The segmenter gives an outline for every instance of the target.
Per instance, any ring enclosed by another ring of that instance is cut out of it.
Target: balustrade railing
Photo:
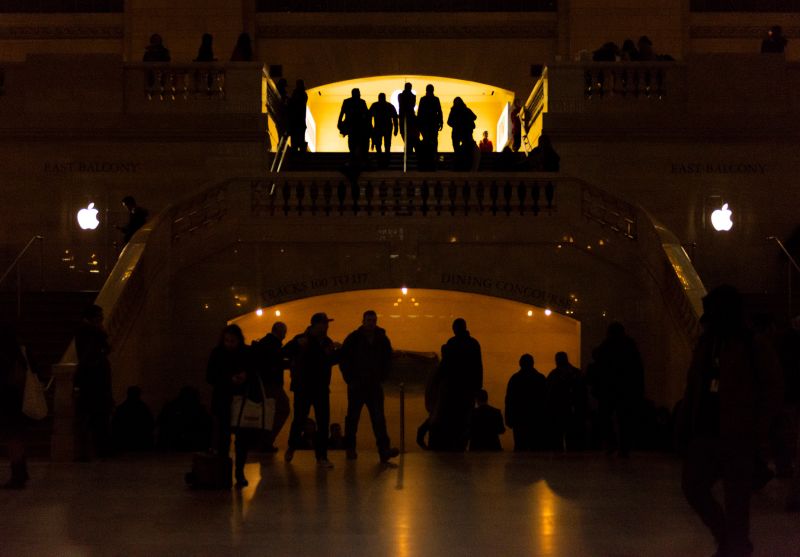
[[[225,68],[212,65],[176,65],[159,63],[145,69],[145,82],[144,93],[149,100],[173,101],[192,98],[225,98]]]
[[[545,68],[541,76],[537,82],[523,107],[522,114],[522,122],[524,127],[524,131],[527,135],[534,124],[546,110],[547,84],[547,69]]]
[[[524,178],[490,179],[484,180],[471,178],[362,179],[354,184],[345,179],[305,180],[290,178],[252,181],[250,189],[251,211],[253,215],[274,217],[307,216],[417,216],[426,217],[451,215],[494,216],[503,215],[536,216],[543,212],[551,214],[557,211],[555,181]]]
[[[207,227],[220,220],[225,216],[228,210],[228,182],[210,189],[178,205],[172,216],[172,241],[177,241],[199,229]]]
[[[623,98],[642,98],[660,100],[667,95],[667,64],[660,62],[652,64],[638,63],[616,63],[594,63],[586,68],[584,74],[584,94],[587,99],[600,98],[611,95]]]
[[[583,216],[608,228],[615,232],[631,239],[638,239],[638,220],[636,207],[622,200],[588,184],[583,184],[581,190],[581,211]]]

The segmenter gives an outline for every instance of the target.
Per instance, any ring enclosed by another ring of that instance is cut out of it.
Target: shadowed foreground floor
[[[292,465],[285,465],[281,457],[263,456],[261,466],[253,461],[246,470],[251,485],[241,493],[189,491],[182,482],[191,456],[146,456],[83,464],[33,463],[29,489],[22,492],[0,491],[0,555],[93,555],[305,555],[317,557],[339,555],[389,556],[466,555],[593,557],[673,556],[706,557],[714,551],[710,538],[686,505],[679,490],[679,462],[667,456],[635,455],[627,461],[596,454],[565,456],[498,454],[441,455],[429,453],[409,453],[393,468],[379,467],[372,452],[363,451],[357,462],[345,462],[343,453],[331,453],[337,468],[328,472],[317,470],[311,452],[298,452]],[[800,555],[800,516],[781,512],[786,484],[774,481],[753,499],[753,536],[758,556],[793,557]]]

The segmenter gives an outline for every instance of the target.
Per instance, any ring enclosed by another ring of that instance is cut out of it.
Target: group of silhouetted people
[[[656,54],[653,47],[653,43],[649,37],[642,35],[635,44],[630,38],[624,40],[621,49],[615,42],[609,42],[605,43],[598,49],[592,53],[592,60],[596,62],[613,62],[617,61],[630,62],[645,62],[668,61],[675,61],[671,55]]]
[[[296,450],[307,448],[313,437],[313,447],[318,465],[325,470],[334,467],[328,459],[330,410],[329,398],[332,367],[338,363],[347,386],[348,406],[342,443],[349,459],[357,459],[356,436],[361,412],[366,405],[375,436],[379,460],[386,464],[400,452],[392,446],[385,425],[383,383],[388,372],[392,353],[391,343],[384,329],[377,326],[377,314],[373,311],[365,311],[361,326],[348,335],[343,344],[335,342],[327,336],[330,319],[325,313],[315,313],[305,331],[297,335],[284,345],[287,329],[285,324],[278,321],[264,338],[247,346],[240,327],[233,325],[226,326],[209,359],[207,378],[213,389],[212,405],[215,427],[215,448],[219,455],[228,455],[231,434],[235,434],[235,476],[239,487],[245,486],[244,465],[255,435],[262,434],[241,425],[237,420],[234,397],[243,397],[256,403],[266,403],[267,399],[274,400],[274,416],[268,428],[272,442],[276,438],[290,414],[289,400],[284,390],[284,371],[289,368],[294,410],[287,448],[283,456],[287,463],[292,461]],[[309,414],[313,408],[315,419],[309,434]]]
[[[149,43],[145,48],[145,52],[143,58],[143,62],[171,62],[171,55],[169,49],[165,46],[164,41],[160,34],[155,33],[150,36]],[[249,33],[244,32],[239,35],[236,42],[229,61],[237,62],[246,61],[253,61],[254,55],[252,40]],[[198,51],[197,56],[192,60],[195,62],[216,62],[217,59],[214,54],[213,45],[213,35],[209,33],[204,33],[201,38],[201,42]]]

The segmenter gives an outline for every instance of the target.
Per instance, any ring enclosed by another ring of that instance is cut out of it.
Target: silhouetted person
[[[248,483],[244,475],[244,468],[251,439],[250,432],[233,424],[232,405],[234,395],[260,398],[260,389],[251,388],[255,383],[255,373],[251,348],[245,344],[243,333],[238,325],[228,325],[222,331],[219,342],[210,355],[206,373],[207,382],[213,387],[212,398],[212,413],[215,423],[215,435],[214,444],[218,455],[227,457],[230,451],[231,433],[235,432],[235,475],[238,487],[246,487]]]
[[[523,109],[519,100],[515,98],[511,108],[510,121],[512,136],[511,150],[514,152],[518,152],[522,144],[522,121]]]
[[[560,168],[560,157],[553,147],[548,135],[542,134],[539,139],[537,147],[532,150],[530,156],[530,161],[531,169],[537,171],[554,172],[558,172]]]
[[[127,196],[122,199],[122,203],[128,212],[129,216],[129,220],[126,225],[117,227],[123,234],[122,246],[126,245],[131,240],[133,236],[145,223],[147,219],[148,212],[145,208],[138,206],[135,200],[132,196]]]
[[[524,354],[519,361],[520,369],[512,375],[508,382],[505,400],[505,423],[513,431],[515,452],[525,451],[544,450],[547,445],[547,426],[546,421],[547,387],[545,376],[534,368],[534,357],[529,354]]]
[[[370,116],[366,103],[360,96],[360,91],[357,87],[351,90],[351,97],[343,101],[338,118],[337,127],[340,133],[348,138],[348,146],[351,157],[351,162],[358,165],[364,161],[368,152],[370,136]]]
[[[92,455],[105,456],[109,455],[111,450],[110,435],[110,418],[114,405],[112,393],[111,368],[108,356],[111,349],[103,324],[104,317],[102,307],[90,304],[82,313],[82,319],[75,336],[75,342],[78,364],[74,380],[74,388],[77,394],[76,407],[76,417],[78,418],[80,443],[79,459],[89,459]]]
[[[596,62],[615,62],[620,53],[619,47],[614,42],[607,42],[598,49],[593,52],[592,60]]]
[[[469,451],[501,451],[502,447],[499,436],[505,432],[502,412],[498,409],[488,404],[488,393],[482,389],[476,394],[476,406],[472,411],[470,426],[470,436]]]
[[[616,448],[621,456],[626,457],[631,449],[634,426],[644,398],[644,372],[641,357],[635,341],[625,334],[625,330],[621,323],[615,322],[608,326],[607,339],[595,350],[598,379],[604,383],[604,387],[597,392],[604,392],[603,398],[598,400],[600,417],[608,452],[612,454]],[[615,417],[619,433],[618,441],[614,433],[614,423]]]
[[[479,148],[482,153],[491,153],[495,150],[492,142],[489,138],[489,132],[484,130],[482,138],[479,144]]]
[[[141,389],[137,386],[130,386],[127,391],[127,398],[115,409],[112,421],[112,434],[115,446],[118,450],[127,451],[141,451],[153,449],[153,433],[155,425],[152,413],[147,405],[141,398]]]
[[[213,52],[213,36],[208,33],[204,33],[202,36],[200,45],[197,56],[194,60],[196,62],[212,62],[216,61]]]
[[[778,25],[773,25],[767,33],[767,37],[762,41],[761,48],[761,53],[784,53],[788,40],[783,34],[782,27]]]
[[[434,95],[434,87],[431,83],[426,86],[426,95],[420,99],[417,115],[418,128],[421,134],[421,146],[418,158],[421,169],[426,170],[434,170],[436,165],[436,158],[438,151],[438,134],[443,128],[444,123],[441,105],[439,98]],[[419,160],[420,155],[423,160]]]
[[[626,39],[623,43],[620,53],[621,61],[639,61],[639,53],[637,48],[632,39]]]
[[[238,38],[230,59],[231,61],[240,62],[249,62],[253,60],[253,50],[252,41],[250,35],[246,32],[240,34]]]
[[[162,37],[158,34],[152,34],[149,39],[149,43],[145,50],[143,57],[143,62],[170,62],[171,60],[170,51],[164,46]]]
[[[470,335],[465,319],[457,318],[452,325],[454,334],[441,349],[442,357],[436,380],[437,386],[435,390],[436,400],[430,422],[430,447],[435,450],[464,451],[467,445],[469,432],[469,422],[476,395],[483,385],[483,369],[480,343]]]
[[[384,412],[384,394],[381,383],[387,378],[391,363],[392,347],[385,330],[377,326],[377,315],[372,309],[363,313],[362,325],[346,337],[340,353],[340,369],[347,385],[348,403],[345,425],[345,444],[348,460],[357,458],[356,445],[357,431],[362,407],[366,405],[376,440],[377,449],[381,462],[386,462],[400,453],[397,449],[391,447]]]
[[[688,374],[680,432],[687,448],[683,472],[682,487],[688,502],[711,532],[719,546],[718,555],[728,557],[750,556],[753,550],[749,537],[749,514],[753,467],[757,447],[766,437],[770,422],[780,402],[781,392],[780,372],[774,352],[767,341],[748,330],[744,324],[741,296],[732,286],[719,286],[703,298],[704,315],[702,319],[705,329],[695,347]],[[724,507],[713,497],[712,488],[718,480],[722,480]]]
[[[476,116],[473,111],[469,109],[460,97],[455,97],[452,107],[448,116],[447,123],[452,129],[451,137],[455,156],[456,166],[456,170],[467,170],[471,166],[472,156],[472,152],[475,145],[472,134],[475,127]]]
[[[549,423],[550,421],[553,447],[557,451],[582,449],[585,435],[585,424],[587,403],[585,386],[580,370],[569,363],[566,352],[558,352],[555,357],[556,366],[547,377]]]
[[[157,439],[158,449],[184,451],[196,451],[205,450],[209,447],[211,435],[211,418],[201,403],[196,389],[185,385],[179,393],[178,397],[166,403],[157,419],[158,434]]]
[[[328,440],[328,448],[331,450],[345,450],[345,440],[344,436],[342,432],[342,428],[341,424],[337,423],[330,424],[330,434]]]
[[[372,137],[375,148],[380,158],[380,153],[384,150],[386,154],[383,164],[384,166],[388,164],[392,141],[392,135],[397,136],[399,129],[399,120],[397,112],[392,104],[386,101],[386,97],[385,93],[380,93],[378,101],[372,104],[369,109],[369,115],[372,127]]]
[[[305,138],[306,128],[306,120],[307,104],[308,98],[303,80],[297,80],[295,88],[289,101],[287,113],[288,117],[288,130],[291,140],[291,147],[293,151],[300,152],[306,152],[306,146]]]
[[[319,312],[312,315],[310,326],[302,333],[294,337],[284,348],[284,354],[289,358],[291,366],[291,389],[294,394],[294,413],[290,431],[289,446],[284,456],[287,462],[291,462],[295,449],[300,448],[303,429],[312,407],[316,418],[315,455],[319,466],[328,469],[334,467],[327,459],[327,436],[330,418],[330,404],[329,397],[332,366],[339,362],[339,345],[331,340],[327,335],[330,320],[325,313]]]
[[[277,97],[273,94],[270,100],[272,104],[271,114],[274,120],[279,139],[283,137],[289,133],[288,117],[290,97],[287,91],[288,85],[286,79],[281,78],[276,82]]]
[[[13,331],[4,327],[0,332],[0,437],[7,442],[7,448],[11,472],[10,478],[3,486],[8,489],[23,489],[29,479],[24,440],[27,420],[22,411],[24,389],[25,387],[27,363],[20,345]]]
[[[269,450],[275,450],[274,443],[290,414],[290,401],[284,389],[284,372],[288,367],[288,362],[282,352],[282,345],[287,333],[287,326],[281,322],[275,322],[267,335],[253,345],[257,368],[260,373],[266,396],[275,399],[275,412]]]
[[[401,135],[406,145],[406,152],[409,154],[416,151],[419,143],[419,135],[417,119],[415,110],[416,104],[416,96],[412,90],[412,83],[405,83],[404,89],[398,96],[398,105],[399,109],[398,120]]]
[[[656,60],[656,56],[653,48],[653,44],[649,37],[645,36],[641,36],[637,42],[638,54],[638,61],[644,61],[644,62]]]

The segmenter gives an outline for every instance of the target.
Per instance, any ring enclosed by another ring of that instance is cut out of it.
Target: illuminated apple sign
[[[731,218],[732,212],[728,207],[727,202],[719,209],[712,211],[711,218],[712,225],[716,231],[729,231],[733,225]]]
[[[80,228],[84,230],[93,230],[97,228],[99,224],[99,221],[97,217],[98,211],[94,206],[94,203],[90,203],[87,207],[78,211],[77,218]]]

